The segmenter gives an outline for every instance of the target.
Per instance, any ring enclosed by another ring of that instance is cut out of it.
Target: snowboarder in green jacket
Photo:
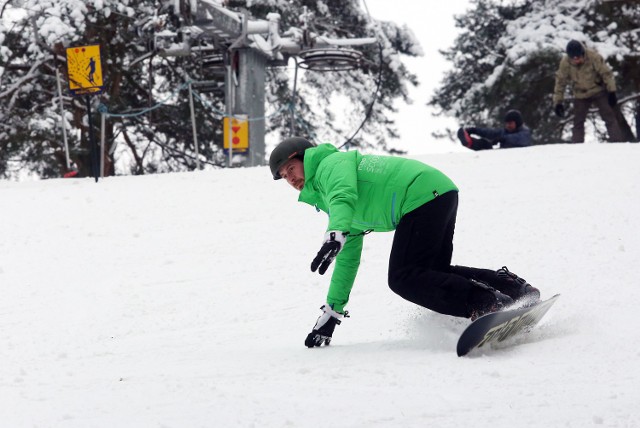
[[[323,244],[311,264],[311,271],[324,275],[332,261],[336,260],[325,304],[321,306],[322,313],[304,342],[307,347],[329,345],[335,327],[348,314],[345,309],[360,263],[364,236],[370,232],[395,231],[389,264],[388,281],[390,288],[400,296],[416,304],[443,314],[474,319],[483,314],[498,310],[522,298],[539,300],[539,291],[504,267],[496,271],[462,266],[451,266],[452,246],[458,202],[458,189],[451,179],[437,169],[415,160],[391,156],[363,155],[357,151],[341,152],[331,144],[316,145],[303,137],[292,137],[281,142],[270,155],[270,167],[274,180],[283,179],[300,192],[299,201],[307,203],[328,214],[329,218]]]

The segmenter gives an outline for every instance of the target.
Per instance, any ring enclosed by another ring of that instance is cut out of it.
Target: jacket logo
[[[375,174],[380,174],[384,173],[386,165],[385,159],[380,156],[370,155],[364,157],[358,166],[358,171],[363,171]]]

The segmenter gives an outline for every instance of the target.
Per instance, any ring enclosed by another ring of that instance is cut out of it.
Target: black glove
[[[314,272],[318,270],[319,274],[323,275],[326,271],[331,263],[343,247],[346,241],[347,233],[338,231],[328,231],[325,235],[323,245],[311,263],[311,271]]]
[[[565,116],[565,111],[564,107],[562,103],[559,103],[555,105],[555,114],[559,117],[561,118]]]
[[[613,92],[609,92],[608,95],[608,102],[611,107],[615,107],[616,106],[618,101],[617,98],[616,92],[615,91]]]
[[[340,324],[341,322],[340,318],[348,317],[348,313],[347,311],[343,314],[334,311],[329,304],[324,304],[320,309],[324,312],[317,320],[313,328],[312,332],[308,334],[304,345],[310,348],[315,347],[319,347],[324,343],[325,347],[329,345],[331,341],[335,326]]]

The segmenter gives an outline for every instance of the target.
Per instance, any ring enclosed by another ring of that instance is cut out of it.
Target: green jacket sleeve
[[[327,303],[331,305],[336,312],[344,312],[344,308],[348,302],[350,293],[359,267],[363,244],[363,234],[359,231],[351,231],[352,235],[349,236],[342,251],[337,256],[333,273],[327,297]]]

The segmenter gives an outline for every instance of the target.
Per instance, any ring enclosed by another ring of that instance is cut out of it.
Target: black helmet
[[[522,114],[517,110],[511,110],[506,113],[504,120],[504,122],[508,122],[513,121],[516,123],[516,127],[518,128],[523,125],[523,121]]]
[[[300,137],[290,137],[278,144],[272,152],[269,159],[269,164],[274,180],[277,180],[282,178],[279,173],[279,170],[288,160],[296,157],[302,160],[304,155],[304,151],[309,148],[314,147],[316,145],[304,138]]]
[[[572,41],[569,41],[566,47],[566,51],[567,55],[571,58],[575,58],[584,56],[585,55],[585,51],[584,47],[581,42],[574,40],[570,40]]]

